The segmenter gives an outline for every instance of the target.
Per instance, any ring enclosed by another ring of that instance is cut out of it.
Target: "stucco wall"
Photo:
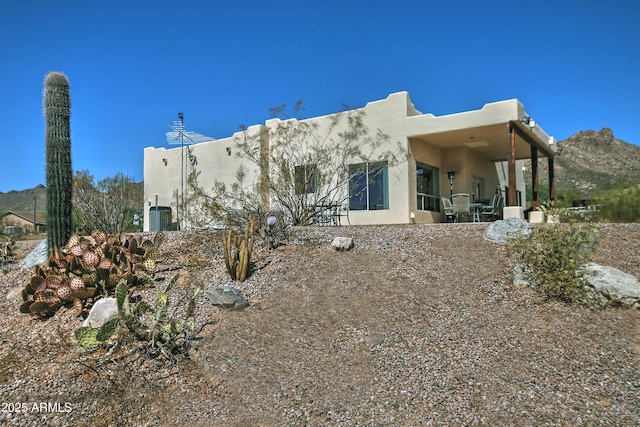
[[[412,104],[406,91],[389,95],[386,99],[368,103],[363,109],[356,110],[365,112],[363,122],[372,138],[379,131],[388,136],[386,143],[377,149],[378,153],[388,151],[410,153],[409,157],[390,166],[388,171],[389,209],[369,211],[350,211],[349,215],[351,224],[394,224],[418,222],[436,222],[444,219],[440,213],[416,211],[416,161],[440,168],[440,196],[449,196],[448,170],[455,170],[454,192],[472,193],[472,181],[474,176],[484,178],[484,197],[489,198],[499,183],[504,185],[499,176],[501,170],[489,159],[468,148],[453,143],[445,148],[425,143],[430,135],[449,132],[453,135],[460,130],[492,125],[501,124],[500,135],[504,135],[504,124],[511,120],[516,120],[524,110],[516,99],[486,105],[480,110],[437,117],[431,114],[421,114]],[[146,148],[144,153],[145,211],[145,230],[148,229],[149,206],[170,206],[175,210],[177,193],[182,192],[181,175],[185,181],[189,170],[188,161],[181,172],[181,150],[179,146],[173,148]],[[242,138],[242,132],[230,137],[191,146],[192,152],[197,159],[200,172],[199,185],[205,189],[210,189],[216,179],[230,184],[236,181],[238,167],[243,166],[248,169],[246,185],[254,185],[258,176],[258,171],[252,162],[237,157],[235,138]],[[337,132],[344,131],[344,125],[334,130],[333,136],[328,133],[334,114],[304,120],[317,126],[317,134],[337,138]],[[524,192],[524,178],[519,165],[516,171],[519,190]],[[272,130],[279,125],[280,120],[267,120],[264,126]],[[373,161],[378,160],[379,154],[365,150],[365,154]],[[257,125],[250,128],[246,132],[260,132],[261,126]],[[356,159],[351,163],[360,163]]]

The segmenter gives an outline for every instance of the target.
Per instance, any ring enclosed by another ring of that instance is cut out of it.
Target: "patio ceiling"
[[[452,130],[442,132],[411,136],[412,140],[422,141],[433,146],[443,149],[450,149],[465,148],[495,162],[508,160],[509,148],[509,142],[508,123],[500,123],[485,126]],[[531,158],[531,144],[538,148],[543,156],[553,156],[551,149],[548,145],[542,143],[528,127],[517,121],[510,122],[515,130],[515,160]]]

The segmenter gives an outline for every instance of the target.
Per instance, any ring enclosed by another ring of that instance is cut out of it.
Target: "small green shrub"
[[[640,221],[640,184],[617,190],[609,191],[600,195],[597,199],[603,219],[609,222],[625,222],[630,223]]]
[[[594,208],[584,207],[584,209],[575,209],[568,207],[563,207],[559,205],[554,201],[546,201],[539,207],[545,214],[547,218],[554,216],[562,223],[566,223],[571,224],[575,223],[598,222],[599,220],[599,211]]]
[[[526,280],[547,298],[571,303],[577,301],[585,300],[587,296],[586,287],[583,279],[577,272],[578,268],[582,265],[591,254],[597,244],[597,237],[592,223],[571,223],[569,224],[547,224],[536,227],[529,236],[514,237],[507,242],[507,250],[516,257],[523,267],[522,269]]]

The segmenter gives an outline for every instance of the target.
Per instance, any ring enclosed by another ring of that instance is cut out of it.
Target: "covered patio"
[[[556,147],[554,138],[548,136],[532,118],[526,114],[522,105],[515,99],[488,104],[479,110],[438,117],[428,114],[408,118],[408,122],[423,130],[410,135],[408,139],[415,163],[416,179],[415,198],[417,215],[425,209],[443,211],[440,201],[442,197],[450,197],[456,193],[469,194],[471,202],[488,203],[494,194],[501,194],[504,198],[502,217],[523,217],[527,198],[523,172],[524,160],[531,159],[531,171],[533,179],[532,209],[536,210],[540,206],[538,162],[540,157],[547,157],[551,199],[555,198],[553,170],[553,163]],[[431,130],[425,134],[424,129]]]

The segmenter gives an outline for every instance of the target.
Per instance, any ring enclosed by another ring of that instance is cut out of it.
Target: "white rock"
[[[505,244],[510,237],[523,236],[527,236],[532,232],[529,223],[518,218],[508,218],[508,219],[496,221],[490,224],[486,231],[485,230],[484,238],[495,243],[501,244]]]
[[[331,243],[331,247],[338,251],[347,251],[354,247],[353,239],[349,237],[335,237]]]
[[[89,313],[82,326],[87,326],[96,328],[101,326],[110,318],[114,315],[118,314],[117,302],[116,298],[102,298],[95,303]]]
[[[631,305],[640,300],[640,283],[636,277],[615,268],[594,263],[587,263],[580,268],[580,271],[590,287],[603,296],[607,300],[615,300],[619,301],[625,305]]]
[[[42,240],[21,262],[18,266],[22,269],[30,268],[36,265],[41,264],[47,261],[48,255],[48,245],[47,240]]]

